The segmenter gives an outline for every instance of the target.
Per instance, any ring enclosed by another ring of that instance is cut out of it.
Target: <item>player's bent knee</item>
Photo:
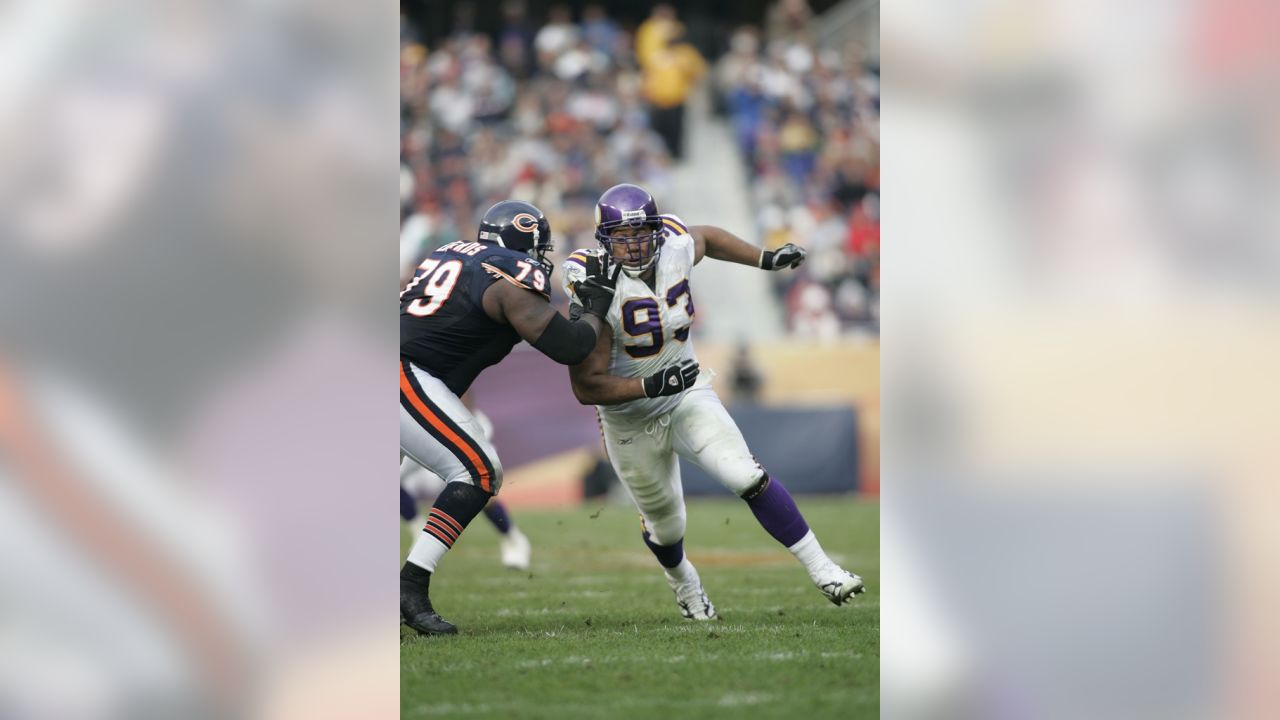
[[[493,497],[497,494],[501,486],[503,475],[503,469],[499,462],[493,460],[491,473],[487,468],[480,470],[469,468],[462,468],[445,478],[446,483],[460,482],[471,485]]]
[[[502,465],[495,456],[492,459],[493,472],[490,481],[490,495],[496,495],[500,489],[504,475],[504,470]]]
[[[703,455],[700,459],[709,472],[722,486],[741,497],[759,483],[764,474],[764,470],[750,454],[734,452],[730,457]]]
[[[755,471],[755,477],[753,477],[740,488],[733,488],[735,493],[745,500],[750,500],[759,495],[767,487],[769,480],[769,474],[762,469],[757,467]]]
[[[675,544],[683,539],[686,529],[686,519],[684,511],[666,514],[658,517],[646,519],[646,526],[649,531],[651,540],[656,544],[665,546]]]

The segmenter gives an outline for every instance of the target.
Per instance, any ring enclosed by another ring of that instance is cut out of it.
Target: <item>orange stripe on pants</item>
[[[425,404],[415,393],[402,364],[400,368],[400,386],[401,390],[416,410],[438,431],[457,447],[463,451],[464,456],[470,460],[479,478],[481,489],[490,493],[491,479],[482,459],[478,456],[471,446],[455,433],[427,408]]]

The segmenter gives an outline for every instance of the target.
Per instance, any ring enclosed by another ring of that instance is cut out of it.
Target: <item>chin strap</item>
[[[659,252],[656,250],[654,255],[644,267],[637,269],[632,268],[624,264],[621,265],[622,269],[629,277],[636,278],[640,277],[646,272],[656,266],[659,258]]]

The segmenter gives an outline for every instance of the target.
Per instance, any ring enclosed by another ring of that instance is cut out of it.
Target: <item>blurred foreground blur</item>
[[[848,320],[857,337],[883,336],[886,409],[883,437],[883,711],[889,717],[1276,717],[1280,540],[1276,530],[1277,286],[1277,9],[1270,2],[889,4],[877,48],[884,71],[883,203],[850,205],[888,239],[884,293]],[[385,304],[396,273],[388,199],[395,189],[392,9],[369,3],[15,3],[0,9],[0,553],[0,713],[5,717],[390,717],[399,710],[393,584],[391,378],[396,328]],[[751,202],[679,206],[700,177],[669,170],[673,211],[749,235],[765,220]],[[742,289],[716,281],[722,368],[737,349]],[[707,134],[691,121],[687,149],[740,158],[733,134]],[[859,397],[879,397],[866,364],[856,371]],[[689,96],[689,115],[716,112],[714,95]],[[878,292],[880,278],[854,262],[853,282]],[[782,337],[792,318],[776,311],[766,337]],[[788,137],[801,149],[813,136],[797,121]],[[868,251],[873,233],[865,223],[852,252]],[[871,156],[855,143],[852,168]],[[658,150],[645,163],[661,178]]]
[[[397,707],[394,565],[395,530],[379,520],[396,468],[390,375],[397,330],[383,300],[395,277],[393,251],[374,241],[397,233],[387,200],[395,191],[394,83],[395,17],[391,7],[337,3],[150,3],[14,2],[0,8],[0,474],[0,714],[6,718],[389,717]]]
[[[1170,3],[896,3],[887,5],[882,27],[884,78],[884,232],[883,629],[883,712],[886,717],[1110,718],[1277,717],[1280,656],[1274,607],[1280,606],[1276,443],[1280,348],[1276,175],[1279,154],[1276,86],[1280,26],[1275,3],[1193,1]]]

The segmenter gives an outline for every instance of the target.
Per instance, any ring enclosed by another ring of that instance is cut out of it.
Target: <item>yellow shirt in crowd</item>
[[[670,108],[683,104],[695,84],[705,71],[705,62],[697,51],[690,45],[682,43],[658,50],[642,65],[643,75],[643,93],[647,101],[659,108]]]

